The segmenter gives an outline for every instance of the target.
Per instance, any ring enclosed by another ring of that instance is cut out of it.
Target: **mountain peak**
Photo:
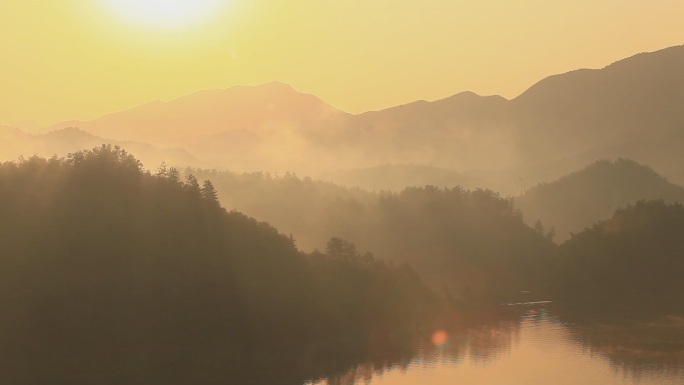
[[[668,202],[682,201],[684,197],[684,189],[670,182],[648,166],[629,159],[619,158],[615,160],[600,159],[578,171],[568,174],[552,182],[539,184],[531,188],[515,200],[517,208],[521,209],[528,224],[533,225],[538,218],[546,227],[553,226],[557,232],[560,241],[566,240],[572,232],[577,232],[600,220],[610,217],[615,210],[640,200],[663,199]]]
[[[291,92],[296,92],[293,87],[285,83],[278,81],[273,81],[266,83],[257,86],[254,88],[258,88],[268,90],[286,91]]]
[[[466,90],[458,93],[446,98],[447,99],[467,99],[480,98],[481,96],[472,91],[470,91]]]
[[[438,103],[458,103],[460,104],[475,103],[486,100],[491,101],[507,101],[507,99],[499,95],[483,96],[471,91],[463,91],[443,99],[435,101]]]
[[[144,104],[131,109],[110,114],[94,120],[76,124],[72,122],[57,124],[51,129],[78,126],[96,135],[118,140],[130,140],[154,143],[172,147],[186,145],[189,139],[220,134],[233,131],[250,130],[255,134],[266,127],[313,127],[320,123],[323,119],[347,115],[342,111],[338,110],[313,95],[299,92],[284,83],[276,81],[254,86],[241,85],[228,88],[203,90],[168,101],[163,102],[157,101]]]

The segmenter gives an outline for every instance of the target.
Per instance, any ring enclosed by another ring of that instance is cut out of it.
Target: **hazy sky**
[[[69,119],[88,119],[156,99],[168,100],[202,89],[226,88],[236,84],[253,85],[279,80],[301,91],[314,94],[349,113],[378,109],[419,99],[434,100],[468,89],[481,94],[499,94],[511,98],[545,76],[582,67],[597,68],[636,53],[684,44],[684,0],[576,0],[570,1],[512,0],[203,0],[207,6],[218,5],[217,9],[193,9],[199,0],[0,0],[0,123],[15,124],[26,120],[46,124]]]

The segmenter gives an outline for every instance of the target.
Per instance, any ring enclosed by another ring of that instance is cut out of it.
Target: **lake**
[[[582,384],[619,385],[636,384],[647,385],[684,384],[684,317],[661,317],[640,321],[589,320],[585,317],[573,317],[541,307],[523,308],[519,316],[485,322],[481,325],[473,325],[436,332],[430,341],[425,341],[412,358],[389,365],[361,364],[346,374],[306,383],[320,385],[352,385],[359,384],[382,385],[408,385],[419,384],[442,385],[464,384],[511,385],[573,385]]]

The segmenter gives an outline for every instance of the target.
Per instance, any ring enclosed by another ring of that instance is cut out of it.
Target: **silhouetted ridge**
[[[601,69],[580,69],[561,74],[553,75],[539,81],[513,100],[516,103],[529,103],[533,100],[540,102],[549,97],[548,103],[553,103],[560,98],[573,99],[577,101],[582,101],[576,97],[583,92],[587,95],[612,95],[616,97],[627,97],[631,94],[639,93],[643,89],[633,88],[625,95],[617,95],[615,87],[629,89],[631,85],[643,85],[652,84],[652,89],[657,90],[659,86],[666,86],[661,89],[671,88],[661,82],[667,79],[682,79],[684,75],[681,70],[684,63],[684,45],[667,48],[653,52],[641,53],[615,62]]]
[[[272,81],[255,87],[271,90],[276,90],[284,92],[292,93],[296,93],[296,92],[293,87],[289,85],[282,82],[276,81]]]
[[[48,139],[54,139],[67,138],[72,141],[76,137],[80,137],[85,138],[90,140],[98,138],[97,137],[77,127],[67,127],[65,128],[56,130],[45,133],[44,137]]]
[[[441,114],[450,114],[452,119],[459,119],[459,114],[467,112],[470,109],[478,109],[495,108],[506,102],[506,99],[498,95],[492,96],[482,96],[470,91],[464,91],[449,97],[430,102],[424,100],[420,100],[405,104],[377,111],[371,111],[358,115],[359,118],[378,115],[390,118],[392,114],[404,115],[417,114],[412,116],[413,119],[420,117],[427,119],[432,119],[431,114],[438,112]]]
[[[222,89],[203,90],[165,102],[157,103],[161,106],[167,103],[180,103],[190,100],[197,99],[207,101],[214,99],[222,100],[226,102],[231,102],[238,98],[262,98],[266,99],[282,97],[296,97],[307,94],[301,94],[296,91],[290,85],[275,81],[255,86],[246,86],[240,85]]]
[[[555,229],[557,240],[562,242],[569,238],[571,232],[578,232],[598,221],[610,217],[615,210],[640,200],[663,199],[667,202],[684,202],[684,188],[670,183],[649,167],[627,159],[619,159],[615,161],[604,160],[598,161],[579,171],[567,175],[553,182],[539,184],[515,199],[515,204],[522,212],[527,224],[532,225],[539,220],[544,227]]]
[[[628,67],[637,68],[644,66],[650,67],[653,61],[657,61],[663,63],[673,63],[669,68],[682,68],[675,66],[677,62],[682,60],[682,55],[684,55],[684,45],[678,45],[651,52],[642,52],[621,60],[619,60],[605,67],[606,68],[628,66]]]
[[[250,130],[257,133],[264,129],[279,128],[298,129],[311,128],[323,120],[334,118],[341,118],[347,115],[312,95],[297,92],[290,86],[277,82],[256,86],[237,86],[225,89],[203,90],[168,101],[148,103],[131,109],[106,115],[92,121],[78,123],[78,126],[96,135],[121,140],[132,140],[158,143],[169,146],[182,146],[190,151],[194,150],[193,144],[207,136],[240,130]],[[61,128],[66,124],[62,123],[52,127]]]
[[[515,194],[533,184],[553,179],[601,158],[628,158],[650,165],[674,182],[684,183],[684,171],[677,165],[683,162],[684,124],[684,70],[684,45],[633,56],[599,69],[583,69],[547,77],[510,101],[498,96],[481,96],[466,91],[434,102],[419,101],[382,110],[353,115],[342,112],[312,95],[300,93],[281,83],[232,87],[227,89],[202,91],[170,101],[153,103],[86,122],[60,124],[55,127],[76,126],[101,137],[154,143],[159,146],[181,147],[217,167],[243,171],[266,170],[274,172],[294,171],[301,174],[318,175],[334,169],[357,169],[382,164],[412,163],[451,169],[463,173],[475,170],[482,175],[484,185],[506,194]]]
[[[583,69],[549,77],[539,82],[513,100],[517,113],[524,117],[523,123],[531,124],[535,119],[548,117],[559,121],[567,118],[577,131],[582,132],[592,129],[621,133],[627,140],[637,130],[654,129],[655,124],[659,130],[675,128],[670,124],[663,123],[683,122],[678,106],[684,99],[684,61],[684,46],[677,46],[655,52],[640,54],[620,61],[598,70]],[[548,127],[553,130],[572,129],[567,124],[560,127]],[[603,138],[600,132],[594,135],[598,138]]]
[[[507,101],[507,99],[499,95],[495,95],[483,96],[477,94],[471,91],[463,91],[452,96],[434,101],[433,103],[475,103],[482,102],[486,100],[493,101],[498,101],[500,102]]]

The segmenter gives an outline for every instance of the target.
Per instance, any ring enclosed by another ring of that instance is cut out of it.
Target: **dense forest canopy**
[[[258,218],[268,220],[286,233],[292,233],[304,249],[323,249],[327,239],[334,236],[351,241],[362,251],[371,250],[378,258],[410,262],[430,286],[439,291],[446,288],[456,299],[463,301],[488,299],[498,301],[516,300],[516,293],[534,291],[534,296],[519,296],[520,300],[571,297],[563,294],[583,290],[570,287],[558,288],[558,283],[591,275],[591,266],[583,264],[579,255],[572,273],[559,267],[558,258],[559,249],[553,244],[556,220],[539,221],[535,213],[544,214],[544,218],[562,218],[565,222],[576,218],[587,227],[601,218],[609,217],[615,210],[639,199],[665,198],[668,202],[676,201],[682,189],[666,181],[649,168],[629,160],[598,161],[582,171],[547,185],[540,185],[514,201],[487,190],[465,190],[460,188],[412,187],[399,192],[371,193],[288,174],[277,176],[261,173],[245,174],[191,170],[215,181],[221,200]],[[636,265],[648,264],[648,255],[661,253],[662,245],[645,241],[639,249],[644,253],[634,256]],[[568,244],[577,244],[581,238],[578,233]],[[618,274],[619,266],[615,266],[613,273]],[[552,286],[556,286],[554,294],[550,292]],[[568,228],[560,225],[560,232]]]
[[[300,247],[311,250],[322,249],[329,237],[337,237],[351,241],[362,251],[369,250],[383,260],[407,261],[418,270],[431,286],[439,290],[446,287],[459,299],[466,293],[502,299],[522,290],[529,290],[538,285],[532,282],[540,273],[541,265],[553,256],[555,249],[548,234],[524,225],[521,213],[513,207],[513,201],[490,190],[465,190],[461,188],[409,187],[400,192],[385,191],[373,193],[289,174],[278,176],[262,173],[239,173],[192,169],[188,169],[184,172],[213,180],[222,203],[273,224],[283,232],[294,235]]]
[[[137,160],[119,148],[104,145],[93,150],[75,153],[64,159],[35,158],[0,165],[0,264],[2,313],[0,334],[3,377],[9,381],[33,379],[35,383],[133,383],[148,384],[175,382],[242,381],[270,384],[275,380],[254,364],[289,366],[290,378],[278,373],[278,382],[298,384],[332,369],[341,370],[367,354],[371,336],[378,355],[385,343],[394,352],[402,336],[429,328],[442,304],[407,266],[389,266],[368,254],[360,255],[345,241],[332,239],[327,253],[302,254],[291,239],[269,226],[237,212],[226,212],[219,204],[211,182],[199,183],[193,176],[182,182],[177,169],[162,167],[154,174],[144,171]],[[293,355],[285,362],[270,353],[287,346]]]
[[[557,271],[558,278],[557,297],[567,302],[587,307],[599,307],[605,310],[621,310],[642,312],[648,310],[660,312],[679,313],[684,309],[684,238],[684,207],[679,204],[669,204],[660,201],[641,201],[615,212],[613,216],[576,235],[561,246],[561,258]]]
[[[153,172],[145,171],[139,161],[120,148],[104,145],[93,150],[74,153],[65,158],[32,158],[0,164],[0,300],[6,306],[0,317],[1,364],[4,378],[71,383],[155,383],[239,380],[254,383],[298,383],[332,373],[343,373],[360,362],[372,360],[379,369],[403,360],[416,348],[413,335],[428,335],[438,324],[465,317],[476,309],[502,302],[551,298],[567,305],[612,311],[678,313],[684,306],[682,293],[684,208],[659,201],[641,202],[616,211],[612,218],[599,222],[557,247],[542,226],[529,227],[511,200],[486,189],[411,187],[399,192],[370,193],[287,174],[281,177],[186,170],[186,175],[164,164]],[[297,249],[297,236],[282,234],[268,224],[220,206],[224,202],[260,210],[264,215],[313,233],[322,246],[308,254]],[[286,369],[287,374],[259,370],[262,364]],[[275,351],[291,353],[285,361]]]

